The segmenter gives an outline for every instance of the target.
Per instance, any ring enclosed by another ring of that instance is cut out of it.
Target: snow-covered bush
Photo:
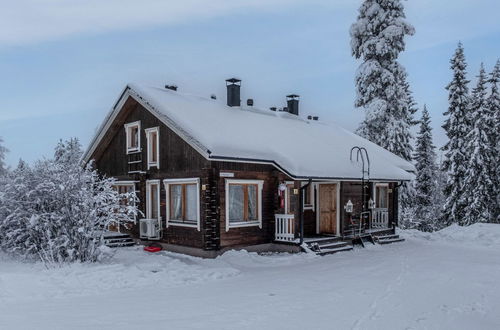
[[[133,203],[120,203],[124,198],[135,199],[135,194],[119,194],[113,187],[113,179],[101,177],[91,166],[81,167],[79,161],[81,151],[77,140],[71,140],[65,143],[60,143],[56,149],[55,159],[38,161],[31,167],[23,162],[7,177],[6,182],[0,189],[0,247],[7,252],[41,260],[47,263],[56,263],[76,261],[96,261],[102,252],[104,229],[111,223],[123,223],[133,221],[137,211]]]

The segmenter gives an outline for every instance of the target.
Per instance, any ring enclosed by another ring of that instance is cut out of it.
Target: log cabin
[[[116,179],[116,189],[121,192],[135,191],[139,200],[138,208],[143,213],[130,228],[115,226],[111,229],[123,232],[144,243],[157,241],[167,250],[205,257],[214,257],[229,249],[244,248],[250,251],[314,251],[322,255],[350,249],[353,242],[367,238],[380,242],[399,241],[394,229],[398,223],[398,186],[413,178],[414,165],[384,149],[333,123],[320,120],[315,116],[302,116],[299,112],[299,95],[287,95],[286,107],[263,109],[254,107],[252,98],[242,105],[240,98],[241,81],[232,77],[226,81],[227,100],[181,93],[176,86],[155,87],[136,84],[127,84],[84,153],[84,162],[92,161],[101,174]]]

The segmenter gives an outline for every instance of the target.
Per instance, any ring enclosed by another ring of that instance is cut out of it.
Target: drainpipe
[[[300,188],[299,191],[299,206],[300,226],[300,245],[302,245],[304,241],[304,219],[303,200],[303,191],[310,186],[312,182],[312,178],[309,178],[308,183]]]

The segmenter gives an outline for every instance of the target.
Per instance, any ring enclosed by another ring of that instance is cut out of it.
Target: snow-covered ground
[[[479,224],[468,228],[452,227],[433,234],[410,231],[402,233],[407,242],[384,246],[375,246],[323,257],[300,254],[278,254],[262,256],[244,252],[229,252],[214,260],[205,260],[171,253],[147,254],[137,247],[119,249],[111,259],[94,265],[80,264],[47,270],[41,264],[21,263],[0,255],[0,329],[255,329],[500,329],[500,225]]]

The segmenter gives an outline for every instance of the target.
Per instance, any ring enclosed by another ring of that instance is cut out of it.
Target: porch
[[[353,217],[349,220],[349,225],[344,228],[340,227],[339,233],[323,233],[319,231],[314,235],[301,236],[300,221],[296,221],[294,214],[275,214],[275,235],[274,239],[276,242],[291,243],[297,243],[309,241],[316,239],[341,238],[348,240],[365,234],[378,235],[386,234],[395,230],[389,226],[389,213],[387,208],[375,208],[365,213],[366,217],[360,216],[359,218]]]

